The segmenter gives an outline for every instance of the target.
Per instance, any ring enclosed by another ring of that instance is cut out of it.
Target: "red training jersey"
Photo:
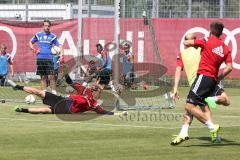
[[[90,98],[86,96],[78,95],[70,95],[69,97],[73,102],[71,109],[71,112],[74,113],[82,113],[88,111],[95,111],[95,112],[100,114],[104,113],[104,109],[97,103],[97,101],[92,98]]]
[[[213,77],[216,81],[218,78],[218,73],[220,66],[223,62],[228,63],[232,63],[232,60],[231,53],[227,46],[218,38],[214,36],[210,36],[207,41],[203,40],[194,40],[194,46],[198,46],[202,48],[201,53],[201,58],[197,74],[202,74],[209,77]]]
[[[78,95],[70,95],[69,97],[73,102],[72,106],[71,107],[71,112],[74,113],[82,113],[88,111],[95,111],[95,112],[100,114],[104,113],[104,109],[98,104],[96,100],[93,99],[93,97],[91,89],[88,88],[83,86],[79,83],[73,83],[71,86],[76,90]]]
[[[71,88],[72,87],[76,90],[78,95],[88,96],[88,97],[92,98],[93,96],[92,97],[92,93],[91,89],[88,88],[84,86],[83,87],[81,83],[76,83],[78,82],[71,84]]]

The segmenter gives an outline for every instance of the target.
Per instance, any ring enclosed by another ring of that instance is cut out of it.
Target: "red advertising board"
[[[187,32],[196,32],[198,39],[208,35],[208,30],[210,23],[215,19],[152,19],[152,21],[156,43],[160,54],[162,64],[168,68],[167,76],[173,76],[175,71],[176,63],[175,63],[177,54],[181,51],[181,40]],[[0,43],[5,43],[8,48],[8,52],[12,54],[15,68],[15,72],[34,72],[36,68],[35,63],[35,55],[29,50],[28,43],[35,33],[42,31],[41,23],[7,22],[0,21]],[[120,19],[120,34],[121,40],[127,40],[132,42],[132,50],[136,57],[135,61],[141,63],[141,62],[156,63],[158,62],[156,54],[154,50],[154,41],[149,30],[149,26],[144,24],[143,19]],[[89,19],[83,19],[82,40],[83,47],[82,49],[85,55],[96,55],[96,50],[95,45],[99,42],[103,44],[114,43],[114,19],[108,18],[105,19],[101,18],[93,18]],[[232,51],[234,69],[230,76],[236,78],[240,77],[240,55],[238,46],[240,39],[240,29],[239,20],[235,19],[221,19],[225,26],[224,33],[222,38]],[[77,45],[78,25],[77,20],[70,20],[56,23],[52,26],[51,31],[56,34],[60,41],[64,45],[65,55],[70,55],[77,56]]]

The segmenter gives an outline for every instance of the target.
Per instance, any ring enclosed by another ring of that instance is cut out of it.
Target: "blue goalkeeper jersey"
[[[33,44],[37,42],[38,44],[38,46],[40,50],[39,54],[37,55],[37,59],[51,59],[52,61],[53,57],[53,56],[51,52],[51,49],[53,45],[59,46],[60,45],[56,36],[52,33],[39,32],[37,33],[33,36],[33,37],[31,41]]]

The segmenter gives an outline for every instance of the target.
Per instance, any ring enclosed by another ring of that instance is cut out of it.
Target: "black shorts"
[[[108,84],[110,81],[110,79],[111,71],[107,69],[105,69],[101,70],[98,74],[98,76],[100,80],[99,84],[103,84],[108,85]]]
[[[70,108],[71,104],[70,105],[71,101],[71,100],[67,98],[60,96],[55,95],[49,92],[46,92],[45,95],[44,99],[42,100],[43,102],[43,104],[51,106],[49,108],[51,109],[53,114],[70,114],[71,112],[71,106]]]
[[[131,85],[134,81],[135,76],[134,72],[130,72],[128,73],[123,75],[124,79],[124,84],[126,84],[131,83]]]
[[[223,86],[219,84],[217,84],[214,90],[210,95],[209,97],[217,96],[221,95],[224,91]]]
[[[54,64],[52,60],[50,59],[37,59],[37,70],[36,74],[41,76],[50,75],[54,75]]]
[[[0,76],[0,86],[4,86],[5,84],[6,76]]]
[[[206,101],[205,103],[204,99],[210,96],[215,95],[215,93],[220,93],[217,87],[217,83],[215,79],[214,78],[202,75],[197,75],[197,76],[193,84],[192,85],[188,95],[187,98],[186,102],[192,104],[201,106],[205,106],[206,105]]]

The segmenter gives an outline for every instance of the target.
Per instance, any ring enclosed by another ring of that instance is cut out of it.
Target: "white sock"
[[[113,84],[114,83],[109,83],[109,85],[112,90],[112,91],[116,92],[116,90]]]
[[[45,92],[47,92],[47,89],[42,90]]]
[[[113,85],[113,81],[110,81],[109,84],[109,86]]]
[[[82,86],[86,87],[84,86],[87,86],[87,82],[83,82],[82,85]]]
[[[114,86],[110,86],[113,92],[116,92],[116,90]]]
[[[214,97],[208,97],[211,99],[216,102],[218,101],[218,97],[216,96],[212,96]]]
[[[213,130],[214,129],[214,125],[211,120],[209,120],[204,124],[206,124],[209,130]]]
[[[185,136],[188,135],[189,124],[186,124],[182,125],[181,131],[180,131],[179,135]]]
[[[57,94],[56,90],[52,90],[52,94],[56,94],[55,95]]]

